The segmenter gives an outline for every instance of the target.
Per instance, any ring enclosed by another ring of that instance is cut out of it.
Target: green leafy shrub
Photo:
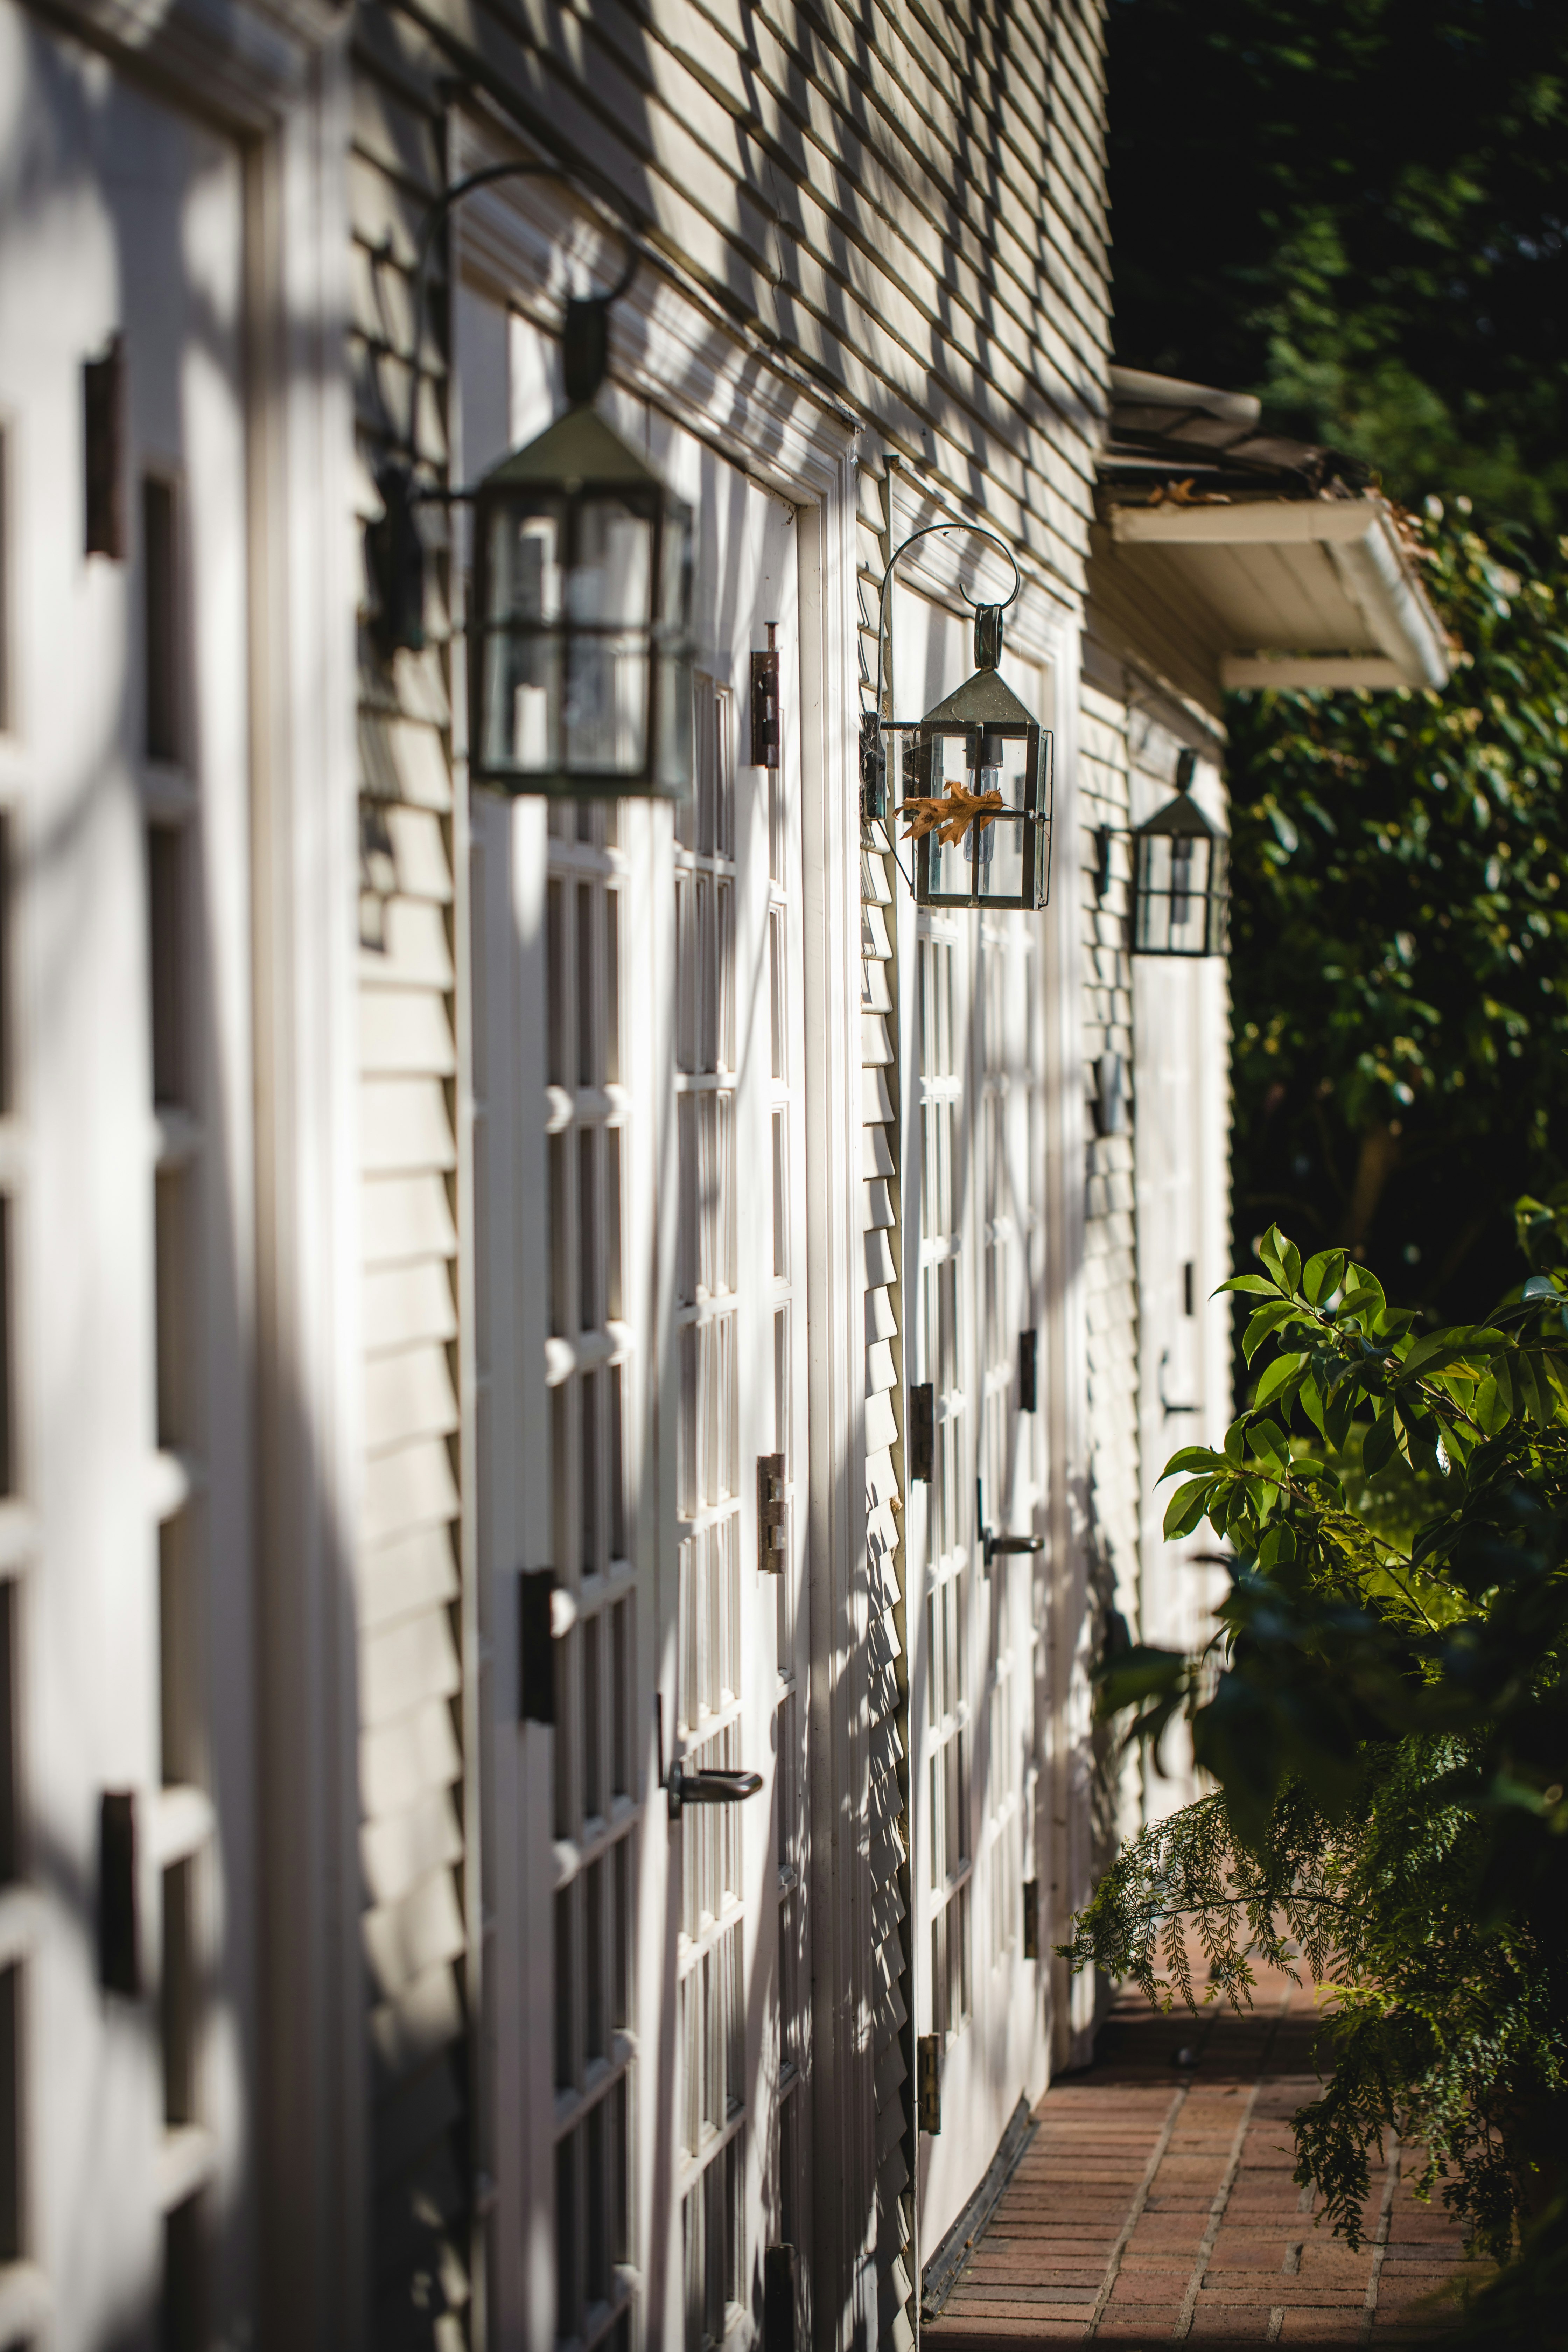
[[[1237,1263],[1258,1230],[1279,1219],[1312,1247],[1335,1243],[1376,1271],[1389,1297],[1447,1321],[1482,1314],[1512,1275],[1511,1201],[1521,1191],[1543,1192],[1568,1176],[1568,552],[1506,544],[1476,530],[1458,502],[1431,501],[1410,523],[1408,543],[1458,651],[1444,691],[1260,693],[1229,698]]]
[[[1180,1715],[1214,1790],[1125,1845],[1062,1950],[1076,1968],[1094,1964],[1161,2000],[1248,2000],[1256,1961],[1309,1970],[1326,1993],[1321,2056],[1333,2072],[1295,2119],[1299,2181],[1316,2184],[1335,2228],[1358,2243],[1373,2161],[1390,2134],[1427,2151],[1422,2190],[1440,2187],[1483,2251],[1502,2261],[1533,2220],[1533,2277],[1560,2261],[1568,2076],[1568,1203],[1530,1202],[1518,1213],[1531,1273],[1486,1323],[1416,1334],[1412,1312],[1390,1307],[1376,1277],[1331,1249],[1306,1262],[1276,1227],[1259,1243],[1259,1268],[1224,1286],[1253,1305],[1244,1349],[1265,1368],[1222,1450],[1184,1448],[1164,1475],[1186,1474],[1165,1514],[1169,1537],[1208,1524],[1230,1547],[1231,1584],[1214,1641],[1200,1657],[1138,1646],[1102,1670],[1101,1713],[1128,1718],[1127,1739],[1157,1742]],[[1380,1483],[1399,1480],[1407,1509],[1380,1516],[1363,1506]],[[1187,1956],[1192,1934],[1209,1964],[1200,1990]],[[1418,1524],[1401,1527],[1412,1505],[1436,1496]]]

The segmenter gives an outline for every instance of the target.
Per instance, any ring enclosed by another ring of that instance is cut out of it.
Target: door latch
[[[695,1804],[730,1804],[741,1802],[763,1790],[763,1775],[753,1770],[703,1769],[689,1773],[679,1761],[671,1767],[666,1786],[669,1818],[679,1819],[685,1806]]]
[[[1018,1536],[994,1533],[985,1523],[983,1482],[977,1482],[977,1518],[984,1565],[988,1569],[995,1556],[1038,1554],[1045,1549],[1045,1538],[1037,1535]]]
[[[758,1566],[761,1572],[779,1574],[784,1567],[787,1544],[787,1503],[785,1494],[785,1459],[782,1452],[758,1456]]]

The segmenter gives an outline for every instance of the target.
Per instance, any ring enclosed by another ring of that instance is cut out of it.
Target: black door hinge
[[[782,1452],[758,1456],[758,1564],[760,1571],[779,1574],[785,1565],[787,1537],[787,1503],[785,1494],[785,1461]]]
[[[876,712],[862,713],[859,760],[860,789],[860,815],[863,823],[885,821],[887,814],[887,761],[885,739]]]
[[[140,1945],[134,1795],[124,1791],[103,1791],[100,1801],[99,1876],[99,1972],[101,1988],[133,1999],[141,1993]]]
[[[551,1726],[556,1722],[554,1644],[552,1632],[552,1596],[557,1583],[554,1569],[519,1571],[520,1719]]]
[[[933,2034],[917,2038],[917,2120],[919,2129],[930,2136],[939,2136],[942,2128],[940,2073],[942,2036]]]
[[[768,623],[768,648],[751,653],[751,692],[750,764],[775,771],[780,765],[781,731],[780,725],[780,658],[776,645],[776,624]]]
[[[115,333],[102,356],[83,365],[85,552],[123,561],[125,556],[123,458],[125,391],[124,348],[121,335]]]
[[[933,1475],[934,1454],[934,1386],[931,1381],[911,1386],[909,1394],[908,1444],[910,1478],[930,1482]]]

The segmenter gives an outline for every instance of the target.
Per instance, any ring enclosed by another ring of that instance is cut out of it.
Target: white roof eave
[[[1322,648],[1239,642],[1215,646],[1220,684],[1226,688],[1286,687],[1441,688],[1451,667],[1445,633],[1402,544],[1388,502],[1376,495],[1349,499],[1271,499],[1184,506],[1111,506],[1108,519],[1112,543],[1136,560],[1135,550],[1158,548],[1185,571],[1182,557],[1190,551],[1193,584],[1201,589],[1201,572],[1221,551],[1268,548],[1288,563],[1294,547],[1327,559],[1343,600],[1345,643]]]

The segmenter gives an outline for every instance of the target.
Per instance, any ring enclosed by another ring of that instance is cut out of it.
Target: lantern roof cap
[[[1175,795],[1152,815],[1132,829],[1134,836],[1162,836],[1173,838],[1201,838],[1215,840],[1225,838],[1222,829],[1211,821],[1194,799],[1186,784],[1179,783]]]
[[[572,407],[531,441],[501,460],[483,479],[483,488],[564,488],[583,482],[666,489],[661,477],[587,404]]]
[[[995,668],[983,667],[924,718],[921,727],[933,730],[977,725],[1036,725],[1034,715],[1002,678]]]

